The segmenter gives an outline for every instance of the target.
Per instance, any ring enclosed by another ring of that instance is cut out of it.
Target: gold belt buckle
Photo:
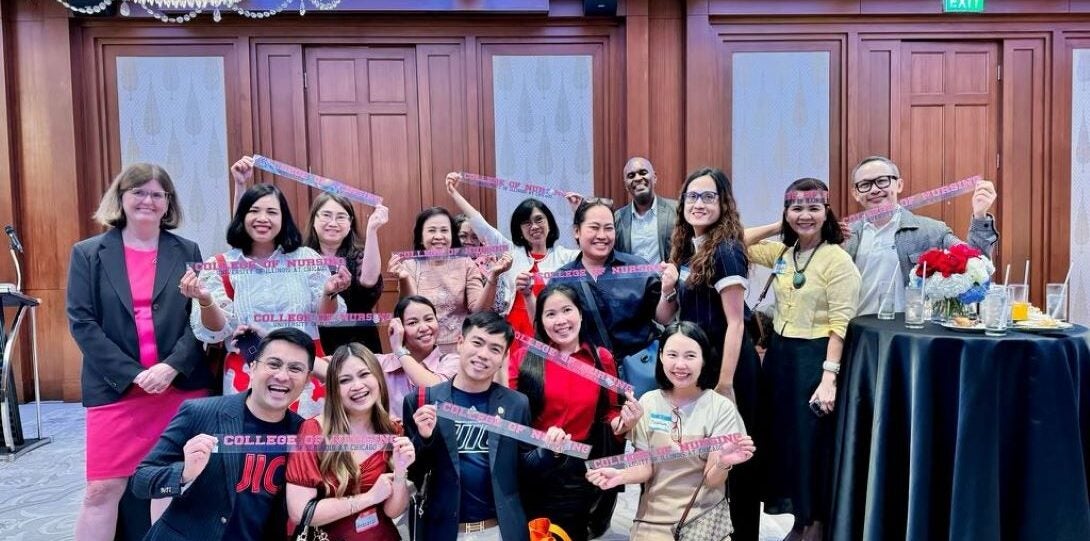
[[[484,524],[483,520],[478,522],[468,523],[465,526],[465,533],[472,533],[479,532],[484,530]]]

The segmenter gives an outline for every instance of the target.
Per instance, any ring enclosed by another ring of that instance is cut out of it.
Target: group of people
[[[304,231],[298,230],[284,195],[273,184],[252,184],[253,160],[245,156],[230,168],[241,194],[226,235],[231,249],[208,259],[199,272],[186,264],[203,260],[198,245],[171,233],[183,217],[169,174],[155,164],[130,165],[110,184],[94,217],[108,230],[73,247],[66,300],[71,330],[84,356],[82,386],[87,415],[87,488],[77,523],[77,539],[112,539],[123,493],[151,500],[148,539],[283,539],[292,524],[308,523],[341,540],[399,539],[398,516],[418,539],[528,540],[528,519],[546,518],[577,541],[598,537],[609,527],[617,494],[626,485],[642,485],[631,539],[667,540],[697,516],[727,516],[719,531],[735,540],[757,540],[762,502],[766,513],[795,515],[789,540],[821,539],[828,502],[838,372],[849,320],[875,311],[892,274],[899,308],[908,274],[920,252],[961,242],[946,225],[896,206],[904,184],[895,163],[884,157],[866,158],[851,173],[852,196],[866,209],[889,205],[897,212],[843,228],[829,204],[829,187],[819,179],[801,178],[786,186],[781,221],[745,229],[729,177],[716,168],[698,169],[687,176],[676,201],[657,194],[655,168],[644,158],[629,159],[622,176],[631,203],[615,211],[607,201],[570,194],[576,250],[558,245],[562,230],[546,203],[531,197],[515,207],[506,236],[460,194],[461,175],[451,172],[444,183],[461,215],[436,206],[419,212],[413,232],[413,250],[449,249],[475,243],[505,250],[478,257],[410,258],[393,255],[385,263],[401,294],[390,322],[382,327],[323,327],[315,317],[269,326],[260,314],[372,313],[383,289],[378,231],[389,219],[386,207],[375,207],[362,234],[352,201],[324,192],[314,200]],[[739,435],[709,453],[654,464],[587,470],[585,461],[557,452],[569,441],[587,443],[593,458],[623,453],[627,442],[638,451],[656,449],[728,434]],[[392,444],[378,449],[224,451],[215,435],[390,436]],[[438,414],[445,402],[533,427],[544,434],[540,448],[505,437],[478,423],[455,421]],[[975,190],[968,242],[989,255],[998,237],[989,209],[995,199],[994,185],[982,180]],[[752,264],[771,268],[771,329],[763,328],[745,298]],[[529,337],[568,358],[631,383],[637,391],[620,395],[559,365]],[[313,260],[342,257],[344,265],[300,265],[291,272],[229,272],[233,263]],[[770,338],[762,357],[754,343],[761,331]],[[656,264],[658,272],[628,272]],[[389,339],[385,354],[378,329]]]

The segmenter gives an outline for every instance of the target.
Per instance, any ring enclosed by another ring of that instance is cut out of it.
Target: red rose
[[[949,248],[949,252],[965,260],[983,255],[980,251],[964,243],[959,243]]]

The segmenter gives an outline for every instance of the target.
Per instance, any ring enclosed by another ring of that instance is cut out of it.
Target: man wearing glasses
[[[215,453],[217,442],[215,434],[227,435],[284,436],[296,434],[303,419],[287,409],[299,396],[309,377],[315,358],[314,339],[299,329],[285,327],[270,332],[259,344],[255,359],[248,367],[251,375],[249,392],[234,395],[186,401],[133,476],[132,489],[139,498],[173,498],[168,508],[147,534],[145,540],[183,540],[197,537],[211,541],[226,540],[251,541],[285,539],[287,518],[284,500],[286,452],[272,448],[245,453]]]
[[[904,292],[909,273],[921,254],[931,248],[946,248],[963,242],[944,222],[916,215],[906,209],[898,207],[898,197],[904,186],[897,164],[882,156],[864,158],[852,171],[853,197],[868,210],[888,205],[898,209],[893,213],[880,216],[872,220],[860,220],[852,225],[850,238],[845,242],[844,248],[853,258],[859,268],[862,278],[858,315],[874,314],[878,312],[880,294],[888,290],[890,277],[898,270],[894,289],[896,310],[901,311],[904,307]],[[973,215],[968,232],[968,243],[990,258],[998,237],[993,216],[987,213],[998,195],[991,181],[982,180],[977,183],[972,200]]]
[[[615,214],[616,228],[616,251],[637,255],[651,263],[661,263],[669,258],[670,248],[670,239],[676,222],[678,201],[656,196],[654,189],[657,178],[652,165],[647,159],[640,157],[633,157],[626,164],[623,171],[623,179],[626,190],[632,198],[631,203],[617,210]]]

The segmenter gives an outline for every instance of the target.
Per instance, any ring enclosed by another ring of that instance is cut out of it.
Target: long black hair
[[[336,255],[345,258],[349,263],[353,263],[361,255],[363,248],[363,238],[359,231],[356,213],[351,201],[340,195],[323,192],[315,200],[310,209],[305,245],[320,253],[321,249],[319,237],[315,229],[315,224],[318,212],[328,202],[332,201],[345,210],[349,218],[349,224],[348,233],[339,246]],[[356,276],[355,269],[350,266],[349,270]]]
[[[519,373],[517,390],[528,397],[531,413],[531,419],[537,419],[543,410],[544,404],[544,389],[545,385],[544,370],[545,357],[538,352],[527,349],[519,368]],[[537,298],[534,323],[536,340],[545,344],[550,344],[550,340],[546,331],[543,319],[544,306],[547,299],[554,295],[559,294],[568,298],[580,314],[581,318],[586,314],[578,294],[574,288],[563,283],[553,282],[543,289]],[[587,337],[588,325],[581,324],[579,334],[579,340],[580,344],[590,343]],[[590,349],[596,368],[601,368],[601,363],[598,357],[597,348],[592,345]]]
[[[838,245],[843,243],[845,239],[837,217],[831,206],[826,202],[825,207],[825,220],[820,232],[822,241],[831,244]],[[815,190],[828,191],[827,184],[815,178],[805,177],[794,181],[785,189],[785,194],[794,191],[810,191]],[[785,200],[785,207],[783,213],[781,225],[784,246],[793,246],[798,240],[798,235],[790,226],[786,218],[788,206]]]
[[[510,222],[511,240],[514,245],[530,250],[531,246],[522,233],[521,224],[530,221],[533,210],[538,209],[543,213],[547,221],[549,229],[546,238],[546,248],[551,249],[559,237],[559,230],[553,214],[543,202],[535,198],[526,198],[513,211]]]
[[[294,221],[286,197],[274,184],[262,183],[250,187],[242,196],[237,206],[233,217],[227,229],[226,239],[229,245],[240,250],[248,255],[253,245],[253,240],[246,231],[245,224],[245,218],[256,201],[268,195],[275,195],[279,203],[281,215],[281,228],[274,240],[275,244],[279,246],[285,254],[293,252],[302,246],[302,236]]]

